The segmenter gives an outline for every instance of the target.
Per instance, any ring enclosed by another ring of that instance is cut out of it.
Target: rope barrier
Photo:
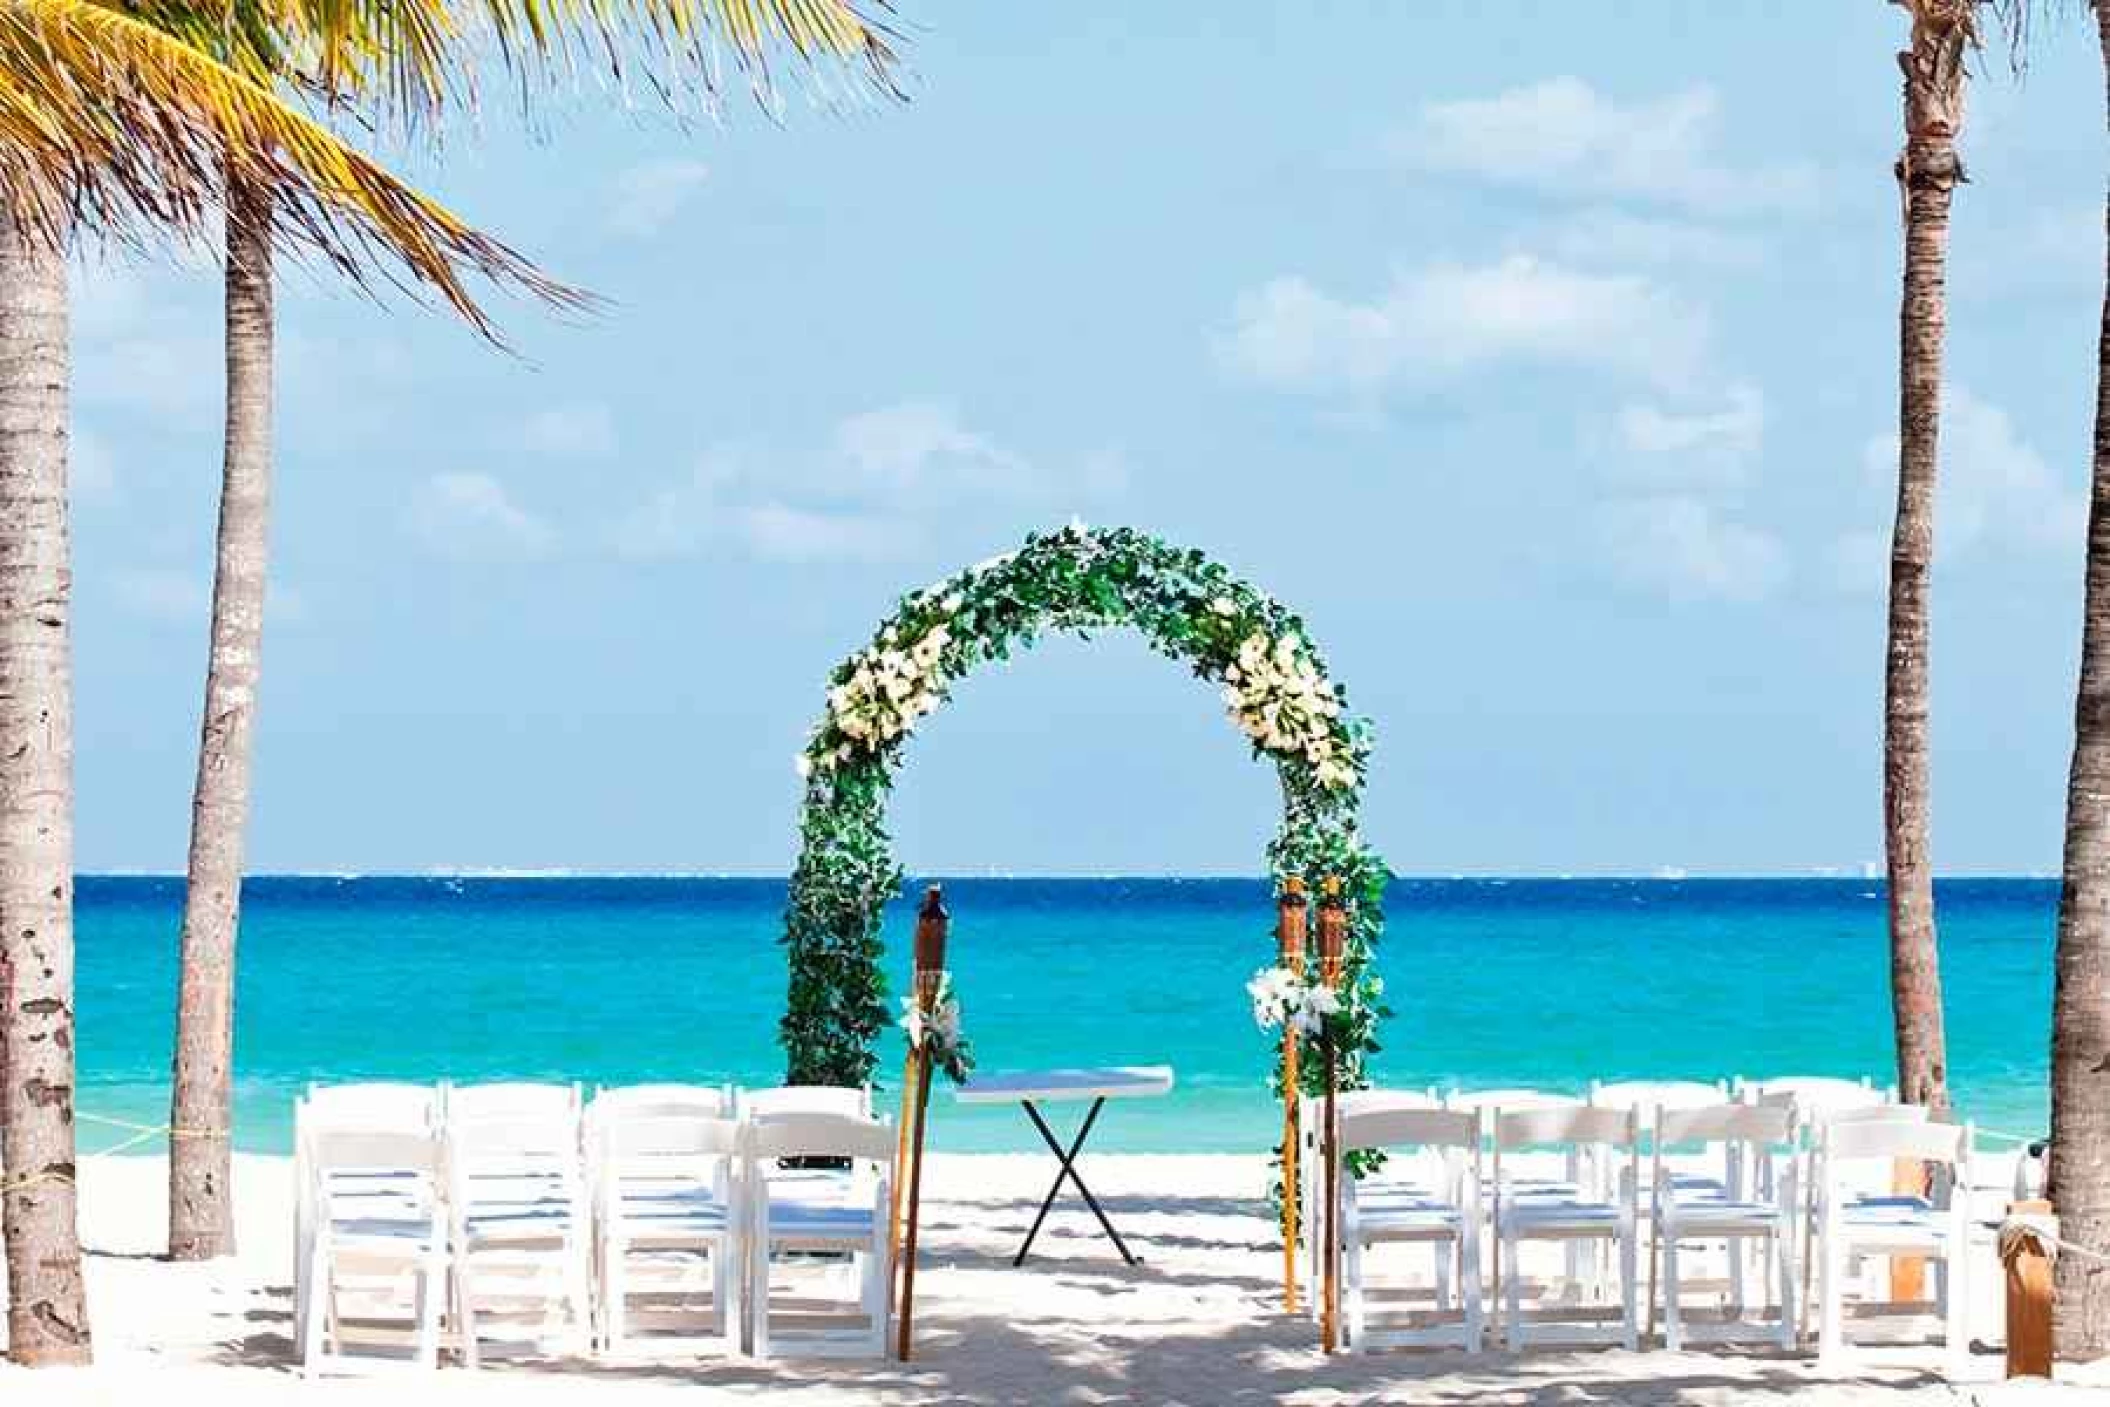
[[[160,1137],[201,1139],[227,1136],[228,1130],[180,1129],[167,1124],[153,1125],[75,1110],[73,1116],[76,1123],[88,1123],[129,1131],[129,1136],[108,1147],[79,1155],[78,1160],[84,1162],[116,1156]],[[41,1185],[54,1184],[73,1184],[76,1180],[72,1174],[46,1171],[10,1180],[0,1180],[0,1195]]]
[[[1974,1129],[1975,1137],[2021,1145],[2027,1145],[2044,1141],[2046,1136],[2041,1134],[2025,1135],[1980,1127]]]

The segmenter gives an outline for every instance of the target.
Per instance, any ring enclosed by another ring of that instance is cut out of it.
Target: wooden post
[[[1299,1178],[1300,1138],[1300,1036],[1294,1026],[1286,1023],[1282,1035],[1282,1064],[1281,1083],[1284,1111],[1282,1152],[1284,1264],[1284,1309],[1293,1315],[1298,1309],[1298,1256],[1301,1186]],[[1295,875],[1286,879],[1278,901],[1278,959],[1282,967],[1301,977],[1306,969],[1307,905],[1304,881]]]
[[[896,1162],[897,1188],[893,1245],[901,1269],[901,1294],[897,1328],[897,1357],[908,1362],[912,1349],[914,1284],[920,1210],[920,1188],[931,1070],[927,1052],[919,1045],[911,1048],[904,1090],[902,1120],[908,1152],[906,1168]],[[931,885],[919,910],[914,949],[913,1000],[920,1011],[931,1012],[942,984],[949,919],[939,886]],[[904,1214],[901,1188],[907,1188]]]
[[[2053,1360],[2052,1318],[2054,1270],[2050,1246],[2045,1237],[2058,1235],[2051,1202],[2030,1200],[2009,1203],[2008,1216],[2041,1220],[2045,1236],[2026,1226],[2004,1227],[1999,1239],[1999,1254],[2006,1271],[2006,1377],[2051,1377]]]
[[[1338,1055],[1330,1027],[1322,1030],[1320,1042],[1324,1072],[1324,1183],[1326,1203],[1321,1223],[1324,1228],[1321,1329],[1323,1350],[1330,1354],[1339,1346],[1339,1286],[1340,1258],[1339,1221],[1341,1157],[1338,1141]],[[1318,924],[1321,980],[1330,989],[1337,989],[1341,978],[1346,932],[1346,914],[1340,900],[1340,879],[1329,875],[1323,882]]]

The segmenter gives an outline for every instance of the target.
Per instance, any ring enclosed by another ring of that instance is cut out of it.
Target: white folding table
[[[1171,1066],[1092,1067],[994,1073],[974,1076],[956,1088],[956,1098],[963,1103],[1019,1103],[1061,1167],[1013,1261],[1022,1266],[1042,1225],[1065,1181],[1070,1182],[1092,1210],[1103,1230],[1129,1265],[1138,1263],[1075,1168],[1075,1162],[1107,1099],[1163,1096],[1171,1091],[1175,1079]],[[1091,1100],[1090,1108],[1066,1151],[1037,1107],[1044,1102]]]

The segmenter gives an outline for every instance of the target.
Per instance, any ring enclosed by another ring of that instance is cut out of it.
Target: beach
[[[1999,1384],[1998,1352],[1973,1354],[1974,1381],[1946,1384],[1934,1345],[1856,1349],[1848,1368],[1828,1377],[1810,1357],[1745,1346],[1682,1352],[1534,1349],[1522,1354],[1424,1351],[1323,1358],[1312,1323],[1280,1312],[1280,1245],[1264,1203],[1265,1163],[1255,1156],[1088,1155],[1081,1166],[1144,1263],[1125,1268],[1078,1204],[1059,1204],[1026,1266],[1013,1269],[1010,1257],[1053,1170],[1046,1157],[935,1154],[928,1163],[914,1361],[662,1360],[518,1362],[419,1376],[303,1383],[295,1375],[290,1329],[291,1168],[287,1158],[244,1154],[237,1163],[238,1258],[181,1266],[162,1261],[164,1173],[158,1156],[93,1159],[82,1170],[82,1210],[98,1356],[94,1369],[36,1374],[0,1367],[0,1398],[56,1404],[128,1404],[152,1395],[235,1406],[293,1400],[388,1404],[596,1402],[945,1403],[1289,1403],[1698,1404],[2110,1402],[2110,1373],[2075,1372],[2067,1385]]]

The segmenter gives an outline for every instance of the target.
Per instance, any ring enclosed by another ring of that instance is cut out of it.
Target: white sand
[[[98,1363],[91,1371],[35,1373],[0,1367],[0,1402],[237,1404],[310,1400],[410,1407],[417,1403],[611,1401],[826,1403],[1347,1403],[1866,1403],[2110,1401],[2110,1386],[1997,1385],[1998,1353],[1982,1352],[1972,1365],[1984,1382],[1943,1383],[1934,1347],[1874,1348],[1857,1355],[1851,1373],[1827,1379],[1810,1360],[1756,1348],[1663,1351],[1400,1352],[1325,1360],[1310,1323],[1279,1312],[1280,1246],[1261,1197],[1265,1171],[1257,1157],[1087,1156],[1085,1173],[1146,1263],[1130,1270],[1114,1255],[1081,1205],[1059,1205],[1025,1269],[1009,1262],[1053,1167],[1047,1158],[938,1156],[928,1170],[915,1362],[686,1361],[517,1364],[415,1377],[306,1383],[293,1376],[290,1336],[290,1179],[287,1159],[244,1156],[237,1171],[243,1254],[222,1264],[181,1266],[161,1262],[165,1187],[159,1158],[109,1158],[84,1165],[83,1202]]]

